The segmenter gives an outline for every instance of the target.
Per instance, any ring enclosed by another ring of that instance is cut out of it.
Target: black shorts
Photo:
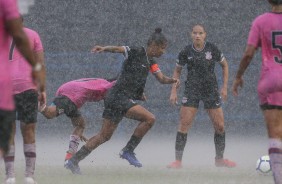
[[[130,99],[125,95],[119,94],[111,94],[109,93],[104,100],[104,104],[105,108],[103,114],[103,118],[104,118],[108,119],[117,124],[120,122],[125,115],[128,110],[132,107],[136,105],[138,105],[134,100]]]
[[[0,148],[5,152],[3,153],[7,153],[9,149],[9,143],[12,131],[12,125],[15,120],[15,111],[8,111],[0,110],[0,144]]]
[[[18,94],[14,95],[14,97],[16,108],[16,120],[18,120],[25,123],[35,123],[37,122],[38,104],[38,94],[36,90],[32,89],[31,89]]]
[[[205,109],[216,109],[221,107],[222,105],[221,98],[219,94],[218,93],[216,94],[210,95],[205,97],[201,97],[194,95],[187,95],[182,98],[182,105],[184,106],[198,108],[199,106],[199,102],[202,101]]]
[[[282,110],[282,106],[273,105],[269,104],[264,104],[260,105],[260,108],[263,110],[271,110],[275,109]]]
[[[81,116],[81,114],[77,107],[76,106],[68,97],[64,96],[56,96],[53,102],[56,106],[57,116],[58,116],[64,113],[67,116],[71,118],[73,118]]]

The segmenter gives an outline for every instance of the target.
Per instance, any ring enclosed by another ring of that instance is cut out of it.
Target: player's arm
[[[177,102],[177,88],[178,88],[176,85],[172,85],[170,99],[171,104],[175,105]],[[179,81],[181,73],[182,69],[182,67],[178,65],[176,65],[176,66],[173,73],[173,78],[178,79]]]
[[[222,58],[224,59],[220,62],[220,66],[222,67],[223,85],[221,91],[222,92],[220,92],[223,99],[225,102],[227,99],[227,88],[228,84],[229,70],[228,63],[226,59],[227,58]]]
[[[165,75],[160,71],[155,73],[154,74],[154,75],[158,81],[162,84],[170,84],[175,83],[175,86],[178,87],[179,85],[179,79],[171,78]]]
[[[98,46],[98,45],[94,47],[91,51],[91,52],[98,53],[104,52],[119,53],[124,53],[126,52],[126,48],[123,46]]]
[[[247,45],[246,49],[244,53],[243,57],[240,62],[239,68],[236,75],[235,80],[234,80],[232,89],[233,95],[237,96],[238,94],[238,86],[243,87],[243,81],[242,77],[245,71],[249,65],[256,51],[256,49],[255,47],[251,45]]]
[[[42,65],[42,70],[44,78],[43,80],[45,81],[46,79],[46,70],[44,58],[44,54],[43,50],[41,51],[34,52],[34,56],[36,61]],[[46,105],[46,91],[44,90],[45,91],[41,91],[41,93],[39,95],[39,100],[40,106]]]
[[[42,65],[35,60],[34,55],[30,47],[28,38],[23,30],[21,18],[15,18],[17,19],[6,20],[5,22],[5,26],[8,32],[13,38],[18,49],[28,62],[32,65],[33,69],[32,75],[33,79],[37,81],[38,82],[40,91],[45,91],[45,73],[42,69]]]

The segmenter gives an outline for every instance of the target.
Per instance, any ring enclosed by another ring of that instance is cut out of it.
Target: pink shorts
[[[278,70],[272,70],[270,71],[262,72],[258,85],[258,89],[257,87],[260,103],[260,105],[264,105],[281,106],[282,108],[282,71]]]

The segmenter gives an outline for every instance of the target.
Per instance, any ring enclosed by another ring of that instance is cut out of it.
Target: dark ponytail
[[[268,0],[269,2],[270,3],[274,5],[282,5],[282,0]]]
[[[149,37],[147,44],[148,46],[152,44],[153,42],[157,44],[158,45],[168,44],[166,43],[168,42],[165,36],[164,35],[163,33],[162,35],[162,29],[158,27],[159,28],[156,28],[154,33]]]

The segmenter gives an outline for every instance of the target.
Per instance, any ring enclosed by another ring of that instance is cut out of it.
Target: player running
[[[167,40],[161,32],[161,28],[157,28],[153,34],[150,37],[147,44],[147,48],[141,47],[115,46],[107,46],[103,47],[99,46],[95,46],[91,51],[99,53],[104,52],[123,53],[126,59],[123,64],[121,73],[114,87],[109,92],[106,97],[104,102],[105,106],[105,109],[103,113],[103,124],[99,133],[89,139],[87,143],[69,160],[66,162],[65,167],[73,172],[73,174],[80,174],[80,169],[78,163],[90,154],[95,149],[100,145],[109,140],[123,117],[125,117],[140,121],[139,125],[138,125],[126,146],[122,150],[120,153],[120,157],[127,160],[132,165],[136,167],[142,167],[142,165],[135,156],[134,150],[141,141],[144,135],[148,132],[155,122],[155,116],[145,108],[138,104],[135,100],[144,100],[144,96],[143,93],[147,77],[149,72],[153,73],[158,81],[163,84],[170,84],[174,83],[178,86],[179,80],[165,76],[161,71],[157,63],[153,58],[156,57],[160,57],[164,52],[167,46]]]
[[[66,155],[65,160],[71,159],[72,155],[76,153],[79,145],[80,140],[86,141],[86,138],[83,137],[83,133],[85,128],[85,122],[79,110],[86,102],[97,102],[103,100],[108,90],[114,85],[116,81],[112,79],[107,80],[98,78],[84,78],[68,82],[59,87],[56,93],[56,96],[51,106],[46,107],[42,107],[41,113],[47,118],[51,119],[58,116],[62,114],[66,114],[70,118],[73,125],[75,127],[73,132],[70,136],[69,145],[69,149]]]
[[[32,52],[29,46],[28,40],[22,28],[22,21],[18,12],[17,5],[15,0],[0,0],[0,62],[0,84],[1,88],[0,93],[0,136],[1,134],[0,143],[0,158],[9,151],[9,140],[11,135],[12,129],[12,123],[15,117],[14,110],[13,94],[12,89],[12,84],[10,76],[10,70],[8,61],[10,44],[9,39],[11,35],[14,40],[15,44],[20,51],[26,59],[32,66],[33,79],[36,79],[39,83],[40,91],[45,91],[45,74],[42,69],[42,65],[35,60]]]
[[[175,151],[175,161],[168,165],[167,167],[177,169],[182,167],[182,158],[187,139],[187,134],[192,125],[195,116],[198,110],[199,102],[202,101],[213,124],[215,130],[214,137],[215,148],[216,152],[215,163],[216,167],[236,167],[235,163],[229,160],[223,158],[225,147],[225,140],[224,119],[220,94],[225,102],[227,98],[228,68],[228,64],[226,59],[218,48],[214,44],[205,41],[207,34],[203,25],[198,24],[193,27],[191,35],[193,42],[193,44],[187,46],[179,53],[178,58],[174,72],[173,77],[179,79],[183,67],[187,64],[187,78],[185,84],[185,89],[180,112],[180,118],[177,135],[176,134]],[[219,95],[218,86],[214,69],[216,64],[221,64],[223,75],[223,85]],[[172,85],[170,100],[174,106],[177,102],[177,88]]]
[[[268,0],[272,7],[272,11],[263,14],[257,17],[253,22],[250,30],[246,49],[242,59],[235,79],[233,83],[233,93],[236,97],[238,94],[238,86],[243,87],[243,75],[250,63],[257,49],[261,46],[262,54],[262,61],[260,77],[257,88],[259,97],[260,104],[265,120],[268,132],[269,140],[269,153],[271,166],[274,178],[276,184],[282,184],[282,111],[282,0]]]
[[[16,120],[19,120],[21,123],[21,131],[23,138],[23,149],[25,157],[26,164],[25,177],[25,183],[31,184],[36,183],[34,180],[34,176],[36,157],[36,149],[35,132],[37,119],[38,105],[38,99],[40,99],[40,104],[46,104],[46,94],[43,90],[40,94],[39,98],[37,88],[30,74],[32,72],[32,68],[18,50],[15,48],[14,39],[10,38],[10,52],[9,57],[11,69],[11,75],[13,86],[13,90],[16,107],[16,114],[17,112]],[[44,58],[43,47],[38,33],[28,28],[24,28],[24,31],[28,37],[30,46],[35,58],[35,60],[43,66],[42,70],[45,71],[44,62]],[[6,173],[6,183],[10,183],[15,180],[14,160],[15,156],[15,136],[16,124],[14,121],[13,126],[13,131],[11,136],[10,145],[10,150],[4,158]]]

